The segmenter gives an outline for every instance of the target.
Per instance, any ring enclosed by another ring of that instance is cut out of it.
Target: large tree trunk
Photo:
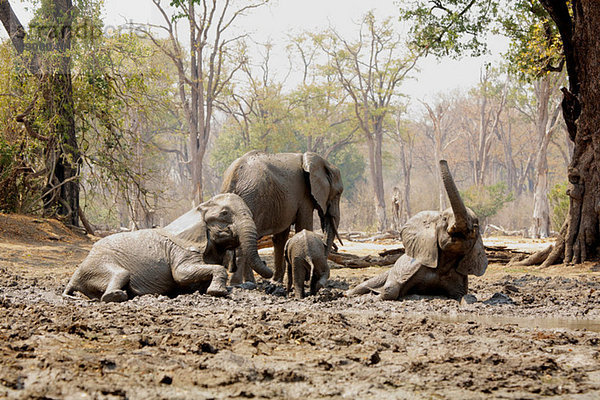
[[[47,172],[47,179],[43,198],[45,215],[61,215],[70,224],[78,226],[79,216],[79,173],[81,161],[76,137],[71,74],[71,28],[73,17],[73,8],[71,0],[43,0],[40,6],[43,23],[39,25],[39,35],[45,42],[50,53],[43,57],[39,53],[44,47],[30,49],[32,52],[25,52],[25,39],[26,33],[7,0],[0,0],[0,18],[18,54],[24,56],[31,73],[39,75],[43,96],[45,117],[51,122],[50,135],[45,152]],[[43,58],[51,64],[45,64],[41,75],[38,63]],[[22,122],[31,129],[31,123],[27,120],[27,116],[21,116]]]
[[[600,9],[596,0],[572,0],[573,16],[569,16],[568,3],[563,1],[540,0],[559,28],[563,44],[570,87],[563,90],[564,95],[562,104],[563,114],[571,139],[575,143],[573,157],[568,170],[570,206],[566,230],[564,234],[564,263],[577,263],[598,257],[598,228],[600,208],[600,131],[600,73],[600,42],[597,38],[597,34],[600,30]],[[557,246],[558,251],[563,246]],[[549,258],[556,256],[552,253]]]
[[[55,173],[60,187],[58,197],[58,214],[66,218],[71,225],[78,226],[79,216],[79,175],[81,161],[77,141],[75,129],[74,107],[71,72],[71,29],[73,17],[73,6],[71,0],[54,0],[53,19],[62,25],[55,27],[56,41],[54,46],[58,56],[58,65],[54,70],[51,88],[53,105],[57,116],[54,135],[58,138],[57,143],[58,151],[55,168]],[[47,0],[50,6],[52,2]]]

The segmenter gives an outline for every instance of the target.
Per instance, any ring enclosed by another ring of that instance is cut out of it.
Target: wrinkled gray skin
[[[153,293],[171,295],[205,289],[208,295],[222,296],[227,294],[226,286],[227,272],[222,263],[226,251],[239,247],[241,252],[251,257],[252,253],[261,262],[256,251],[256,230],[250,210],[239,196],[232,194],[221,194],[189,211],[164,228],[142,230],[115,234],[104,238],[95,243],[90,252],[74,273],[63,294],[68,297],[76,290],[91,298],[100,298],[102,302],[124,301],[134,296]]]
[[[460,300],[468,291],[468,275],[483,276],[488,264],[485,250],[479,230],[478,219],[474,212],[465,206],[454,183],[446,162],[443,159],[440,163],[442,177],[452,207],[443,212],[431,211],[420,212],[408,220],[401,230],[401,236],[407,253],[400,257],[392,268],[381,274],[364,282],[348,292],[348,296],[360,295],[372,292],[378,293],[380,298],[386,300],[395,300],[410,294],[431,295],[441,295]]]
[[[252,151],[235,160],[225,172],[221,192],[236,193],[244,199],[253,214],[259,237],[273,234],[274,252],[274,281],[282,282],[285,271],[283,263],[283,250],[288,237],[291,225],[295,225],[295,231],[299,233],[302,229],[313,230],[313,210],[317,209],[321,222],[321,227],[324,232],[327,254],[331,248],[340,219],[340,199],[344,188],[339,170],[315,153],[289,153],[269,154],[257,151]],[[254,281],[254,277],[246,262],[240,257],[237,264],[238,268],[232,276],[231,283],[236,284],[242,281]]]
[[[312,231],[302,230],[287,241],[284,250],[285,261],[287,265],[287,287],[288,297],[291,290],[293,281],[295,297],[299,299],[304,298],[304,283],[310,281],[310,294],[315,295],[319,289],[325,286],[330,274],[329,267],[327,263],[326,246],[319,236]]]

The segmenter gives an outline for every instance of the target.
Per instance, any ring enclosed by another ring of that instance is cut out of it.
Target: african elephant
[[[171,295],[205,289],[207,294],[217,296],[226,295],[227,272],[222,263],[226,251],[238,248],[260,272],[270,271],[259,258],[256,247],[256,230],[250,210],[239,196],[232,194],[220,194],[201,204],[180,217],[164,228],[150,229],[119,233],[103,238],[94,244],[90,252],[74,273],[62,295],[69,297],[76,290],[91,298],[100,298],[102,302],[124,301],[133,296],[154,293]]]
[[[315,295],[320,288],[324,287],[330,274],[329,267],[327,263],[326,245],[317,234],[311,231],[303,230],[288,240],[284,248],[284,254],[287,267],[287,291],[289,296],[293,281],[295,297],[299,299],[304,298],[304,281],[310,281],[310,294]]]
[[[360,295],[372,292],[378,293],[381,299],[394,300],[409,294],[434,295],[441,295],[460,300],[468,291],[468,275],[483,275],[488,263],[479,229],[478,219],[475,213],[464,205],[445,160],[441,160],[440,165],[443,182],[452,207],[442,212],[432,211],[423,211],[410,218],[400,230],[406,253],[397,260],[394,266],[387,271],[364,282],[348,292],[348,296]]]
[[[302,229],[313,230],[313,210],[317,209],[325,236],[326,252],[330,251],[340,220],[340,200],[343,188],[340,171],[316,153],[289,153],[269,154],[257,151],[251,151],[234,161],[225,172],[221,191],[237,194],[243,198],[252,212],[259,237],[266,235],[273,235],[274,251],[274,281],[282,282],[284,274],[283,255],[284,245],[287,240],[291,225],[295,225],[295,231],[299,233]],[[254,281],[254,277],[246,262],[240,260],[237,270],[232,277],[231,283],[239,283],[243,280]]]

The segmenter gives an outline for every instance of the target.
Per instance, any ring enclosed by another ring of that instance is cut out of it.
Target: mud
[[[0,242],[0,398],[101,399],[322,398],[402,398],[471,399],[488,398],[533,399],[542,397],[593,399],[600,397],[600,275],[596,266],[556,267],[551,270],[510,270],[500,265],[492,265],[483,277],[471,280],[472,303],[418,296],[395,302],[381,302],[370,296],[348,299],[343,296],[344,290],[383,269],[333,269],[329,285],[316,296],[298,300],[285,298],[283,288],[260,280],[255,289],[232,288],[227,298],[214,298],[197,293],[171,298],[147,295],[119,304],[63,299],[60,294],[77,263],[84,258],[92,242],[60,231],[52,240],[42,234],[34,240],[5,235]]]

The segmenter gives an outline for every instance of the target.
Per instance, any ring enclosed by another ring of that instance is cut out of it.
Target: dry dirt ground
[[[466,399],[493,398],[527,399],[545,397],[576,399],[600,398],[600,274],[593,264],[548,269],[510,269],[502,265],[491,265],[484,277],[471,279],[471,291],[479,300],[472,305],[444,299],[415,297],[401,301],[381,302],[370,296],[348,299],[343,296],[344,290],[383,270],[379,267],[363,269],[333,269],[329,285],[316,296],[298,300],[286,298],[282,288],[261,281],[255,290],[232,288],[227,298],[214,298],[198,293],[176,297],[142,296],[118,305],[62,298],[60,294],[77,264],[84,258],[93,242],[64,228],[56,221],[0,215],[0,398],[71,399],[209,399],[235,398]]]

